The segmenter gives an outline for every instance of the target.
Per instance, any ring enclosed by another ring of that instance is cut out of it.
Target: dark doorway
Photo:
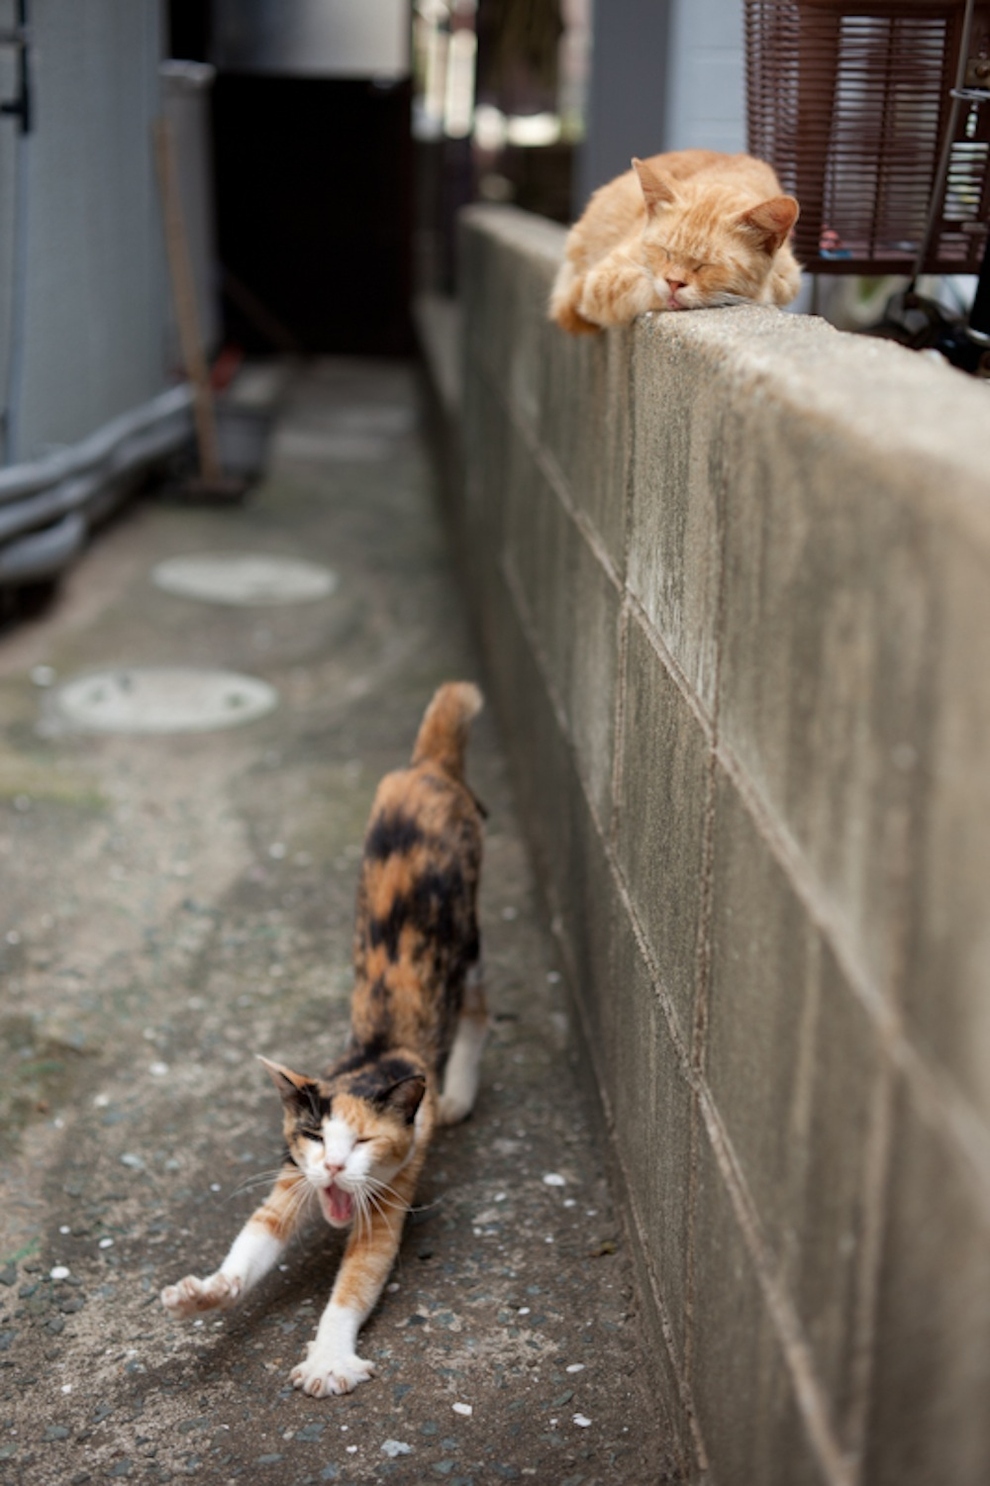
[[[401,354],[410,350],[410,83],[220,74],[214,89],[214,131],[219,253],[225,276],[224,296],[227,334],[253,352],[271,350],[281,330],[304,351],[358,354]]]

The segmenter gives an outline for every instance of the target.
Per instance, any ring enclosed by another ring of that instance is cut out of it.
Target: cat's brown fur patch
[[[634,167],[595,192],[581,218],[571,229],[550,300],[549,317],[569,333],[579,334],[629,322],[644,311],[700,308],[745,300],[783,306],[797,295],[801,272],[787,241],[799,210],[794,198],[783,195],[771,166],[753,157],[687,149],[632,162]]]

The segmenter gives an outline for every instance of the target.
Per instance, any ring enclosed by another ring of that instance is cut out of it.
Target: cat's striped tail
[[[464,757],[469,725],[483,706],[483,697],[479,688],[471,682],[450,682],[438,688],[425,712],[417,737],[412,756],[413,767],[430,760],[458,779],[463,777]]]

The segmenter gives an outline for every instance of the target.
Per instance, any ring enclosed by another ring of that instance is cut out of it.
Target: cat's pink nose
[[[686,281],[683,281],[672,278],[667,278],[666,281],[671,292],[673,294],[686,286]]]
[[[342,1172],[344,1168],[343,1165],[325,1161],[324,1164],[326,1170],[333,1179]]]

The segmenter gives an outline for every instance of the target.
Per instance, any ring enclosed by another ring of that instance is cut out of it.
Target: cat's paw
[[[218,1308],[225,1308],[234,1304],[241,1293],[242,1283],[239,1277],[224,1275],[218,1271],[204,1280],[190,1275],[173,1285],[167,1286],[161,1291],[160,1298],[165,1309],[172,1315],[178,1317],[187,1317]]]
[[[437,1123],[441,1126],[448,1126],[462,1122],[470,1114],[473,1107],[473,1097],[470,1101],[464,1094],[458,1094],[442,1093],[439,1098],[437,1104]]]
[[[313,1397],[320,1397],[350,1393],[359,1383],[369,1380],[376,1372],[374,1364],[353,1354],[343,1355],[318,1350],[314,1344],[305,1359],[293,1369],[290,1377],[294,1387]]]

